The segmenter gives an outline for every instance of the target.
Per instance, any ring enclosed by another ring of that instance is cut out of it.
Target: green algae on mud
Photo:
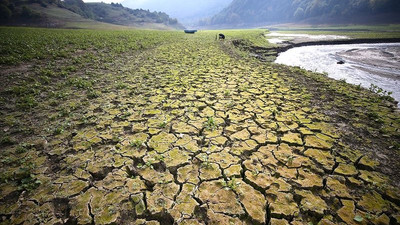
[[[67,54],[78,58],[60,57],[40,53],[43,57],[28,57],[15,61],[16,65],[1,64],[1,78],[5,86],[1,87],[1,143],[0,224],[74,223],[79,224],[237,224],[339,224],[398,223],[400,214],[399,171],[400,116],[394,104],[368,91],[313,73],[296,68],[264,63],[233,47],[232,40],[215,41],[215,31],[205,31],[189,36],[177,32],[129,31],[124,32],[72,30],[62,43],[43,43],[25,49],[22,45],[2,56],[6,59],[21,52],[28,54],[38,48],[66,49]],[[41,33],[62,35],[64,30],[41,30],[30,35],[31,43],[37,43]],[[38,103],[19,108],[17,103],[27,95]],[[243,35],[246,31],[236,31],[236,38],[258,37],[261,31],[253,30],[251,34]],[[25,41],[22,37],[10,35],[8,46],[19,45]],[[10,32],[22,33],[27,30],[12,28]],[[369,119],[372,112],[375,120]]]

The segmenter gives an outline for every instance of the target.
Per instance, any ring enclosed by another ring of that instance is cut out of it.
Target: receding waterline
[[[383,43],[381,44],[356,44],[334,45],[325,45],[298,47],[290,49],[286,52],[280,53],[275,62],[276,63],[292,66],[297,66],[312,71],[323,73],[327,73],[329,77],[339,80],[345,80],[349,83],[359,85],[368,88],[373,84],[389,92],[393,92],[391,96],[400,103],[400,43]],[[345,64],[338,64],[341,60]]]

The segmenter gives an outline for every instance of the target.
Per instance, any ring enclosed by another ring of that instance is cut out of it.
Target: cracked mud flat
[[[380,100],[378,96],[352,86],[295,68],[284,67],[235,56],[229,49],[231,44],[215,42],[213,33],[205,33],[194,36],[179,36],[153,48],[105,57],[77,62],[78,69],[69,75],[73,77],[89,76],[98,95],[87,99],[87,90],[61,85],[43,88],[39,105],[25,112],[15,108],[13,97],[2,87],[3,102],[1,131],[12,140],[1,142],[0,224],[254,224],[400,224],[399,161],[399,115],[394,104]],[[69,92],[68,96],[54,102],[50,91]],[[61,60],[50,66],[54,70],[72,63],[68,60]],[[2,74],[9,83],[13,83],[12,76]],[[40,66],[46,66],[46,62],[37,61]],[[34,71],[27,69],[26,73],[34,75]],[[56,82],[64,82],[61,77]]]

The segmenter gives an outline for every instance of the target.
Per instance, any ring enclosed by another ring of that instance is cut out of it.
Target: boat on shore
[[[189,34],[193,34],[197,32],[197,30],[184,30],[184,32]]]

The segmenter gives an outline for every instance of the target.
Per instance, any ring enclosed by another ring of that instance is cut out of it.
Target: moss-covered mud
[[[400,180],[399,176],[400,116],[394,103],[364,89],[299,69],[265,63],[237,52],[229,41],[223,42],[215,41],[215,32],[202,32],[192,35],[168,32],[163,42],[155,42],[130,51],[119,51],[107,45],[96,49],[71,46],[74,58],[34,59],[15,66],[1,65],[1,78],[4,84],[1,88],[1,145],[0,224],[288,224],[400,224]],[[149,38],[156,34],[148,31]]]

